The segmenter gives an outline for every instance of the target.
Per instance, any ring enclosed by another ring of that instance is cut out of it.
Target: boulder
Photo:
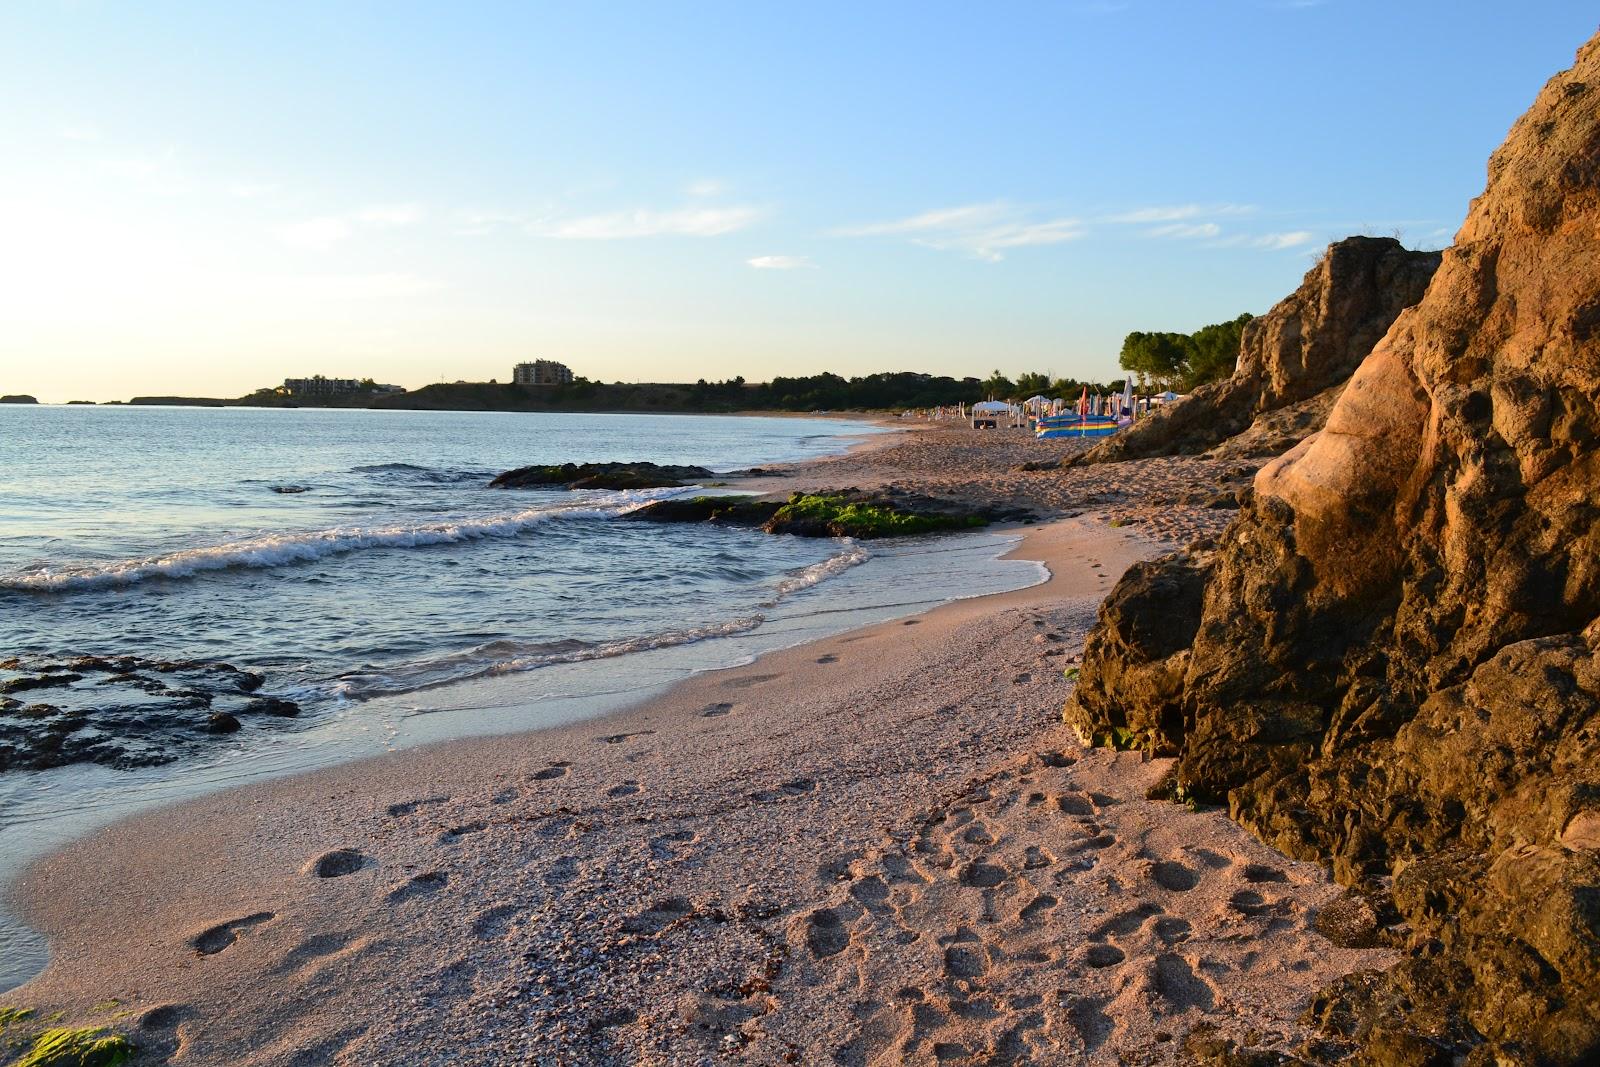
[[[1407,251],[1395,239],[1356,236],[1331,244],[1294,293],[1245,326],[1237,366],[1231,378],[1197,387],[1189,396],[1063,463],[1070,466],[1170,455],[1202,453],[1239,434],[1250,433],[1252,442],[1228,455],[1274,455],[1319,428],[1336,395],[1323,395],[1342,386],[1402,311],[1420,300],[1439,264],[1440,252]],[[1296,409],[1286,417],[1276,417],[1283,409]]]
[[[628,520],[675,523],[698,522],[737,527],[759,528],[769,533],[811,537],[848,537],[870,539],[976,528],[994,521],[1032,519],[1031,512],[1004,508],[980,508],[889,488],[867,491],[853,488],[776,496],[743,496],[731,495],[680,497],[653,502],[626,514]]]
[[[1354,976],[1322,995],[1308,1017],[1330,1040],[1312,1059],[1381,1063],[1576,1064],[1600,1060],[1600,431],[1600,48],[1600,37],[1581,49],[1575,67],[1551,80],[1490,161],[1487,182],[1419,304],[1399,314],[1332,404],[1324,427],[1258,472],[1251,497],[1208,560],[1170,561],[1124,578],[1120,609],[1098,623],[1070,719],[1090,738],[1121,727],[1142,747],[1176,751],[1179,792],[1226,805],[1231,816],[1289,856],[1326,862],[1338,878],[1392,907],[1391,938],[1408,956],[1387,974]],[[1153,597],[1148,573],[1185,573],[1198,567],[1201,597]],[[1194,625],[1187,652],[1126,637],[1156,627],[1172,637]],[[1112,684],[1150,674],[1162,684]],[[1183,608],[1187,623],[1153,616]]]
[[[661,465],[649,462],[617,462],[569,464],[526,466],[502,473],[490,481],[490,488],[549,488],[621,490],[680,486],[713,477],[713,471],[699,466]]]

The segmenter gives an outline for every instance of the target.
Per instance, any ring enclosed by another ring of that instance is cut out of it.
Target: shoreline
[[[1072,683],[1061,675],[1121,569],[1156,548],[1134,528],[1071,517],[1027,529],[1011,556],[1043,559],[1051,578],[1021,590],[955,601],[921,614],[770,652],[743,666],[702,672],[624,711],[540,731],[452,741],[229,790],[126,819],[33,864],[17,887],[27,917],[52,938],[50,968],[3,999],[132,1033],[150,1063],[177,1052],[197,1062],[585,1062],[675,1063],[727,1055],[745,1062],[865,1062],[894,1048],[907,1062],[1030,1049],[1029,1062],[1110,1062],[1122,1054],[1175,1055],[1174,1035],[1199,1022],[1296,1038],[1297,1005],[1343,971],[1384,962],[1383,954],[1335,950],[1307,927],[1314,910],[1339,894],[1318,869],[1279,858],[1219,814],[1143,800],[1162,764],[1080,748],[1058,716]],[[894,463],[941,440],[939,434],[883,434],[885,448],[804,463],[787,477],[828,477],[816,468]]]

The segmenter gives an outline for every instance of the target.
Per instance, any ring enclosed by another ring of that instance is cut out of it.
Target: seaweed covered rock
[[[638,521],[671,522],[703,522],[719,525],[760,528],[769,533],[813,537],[848,537],[870,539],[977,528],[995,521],[1032,518],[1030,514],[1013,509],[979,508],[893,489],[866,491],[853,488],[812,493],[793,492],[788,498],[723,495],[673,498],[654,502],[630,512],[626,518]]]
[[[974,528],[986,525],[991,521],[989,513],[953,503],[902,493],[865,492],[852,489],[829,493],[795,493],[763,526],[767,532],[813,537],[831,536],[870,539]]]
[[[1317,429],[1331,406],[1331,397],[1308,405],[1318,395],[1342,385],[1402,311],[1420,300],[1440,262],[1440,253],[1405,250],[1395,239],[1356,236],[1334,243],[1307,274],[1296,291],[1244,327],[1238,363],[1231,378],[1197,387],[1187,398],[1062,463],[1071,466],[1177,454],[1199,454],[1260,424],[1249,447],[1233,449],[1232,455],[1275,455]],[[1295,417],[1273,419],[1274,412],[1303,406]]]
[[[650,462],[614,462],[569,464],[526,466],[502,473],[489,482],[492,488],[547,488],[623,490],[680,486],[713,477],[713,472],[703,466],[661,465]]]
[[[1120,639],[1146,622],[1105,620],[1071,719],[1088,735],[1162,717],[1163,731],[1144,742],[1176,747],[1178,785],[1186,794],[1226,803],[1233,817],[1288,855],[1327,862],[1341,881],[1366,888],[1393,913],[1388,934],[1409,956],[1389,973],[1354,977],[1313,1004],[1312,1017],[1332,1042],[1314,1058],[1358,1057],[1368,1063],[1575,1064],[1600,1060],[1600,241],[1600,37],[1581,49],[1575,68],[1552,79],[1489,162],[1488,181],[1419,305],[1402,313],[1352,376],[1321,430],[1258,472],[1253,498],[1222,537],[1208,571],[1178,694],[1111,687],[1104,679],[1148,669],[1158,654]],[[1138,576],[1123,599],[1128,610],[1169,611],[1171,603],[1137,595]]]

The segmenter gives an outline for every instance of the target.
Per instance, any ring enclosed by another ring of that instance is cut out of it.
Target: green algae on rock
[[[965,505],[892,490],[874,491],[846,489],[811,493],[794,492],[788,498],[736,496],[698,496],[657,501],[629,513],[628,518],[637,521],[710,524],[763,529],[767,533],[812,537],[843,537],[875,539],[974,529],[999,520],[1032,518],[1021,512],[974,509]]]
[[[100,1027],[79,1029],[61,1028],[46,1029],[35,1038],[30,1049],[9,1067],[115,1067],[128,1061],[134,1052],[134,1045],[125,1037]]]

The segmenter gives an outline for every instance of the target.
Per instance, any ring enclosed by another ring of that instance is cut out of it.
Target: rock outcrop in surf
[[[1600,241],[1600,36],[1580,50],[1575,67],[1550,81],[1489,162],[1488,181],[1419,305],[1402,313],[1357,369],[1320,431],[1258,472],[1253,499],[1214,549],[1132,571],[1110,600],[1087,647],[1081,690],[1066,715],[1088,737],[1176,755],[1180,796],[1227,804],[1232,817],[1287,854],[1328,862],[1339,879],[1365,892],[1385,938],[1406,956],[1388,973],[1356,975],[1323,995],[1311,1010],[1330,1042],[1307,1056],[1388,1064],[1575,1064],[1600,1058]]]
[[[1277,455],[1319,428],[1356,367],[1404,309],[1420,300],[1440,262],[1440,252],[1407,251],[1396,239],[1355,236],[1332,244],[1294,292],[1244,327],[1238,363],[1231,378],[1197,387],[1187,398],[1065,462],[1066,466],[1205,452],[1240,434],[1246,437],[1226,453],[1231,458]]]

